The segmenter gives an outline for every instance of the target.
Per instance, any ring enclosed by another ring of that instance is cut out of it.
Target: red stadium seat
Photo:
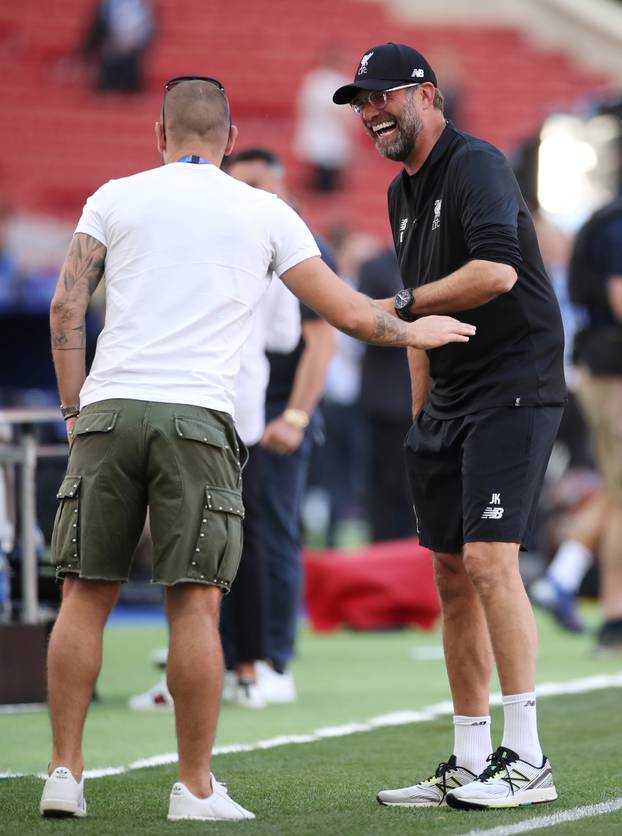
[[[0,71],[4,77],[0,137],[3,151],[0,174],[1,193],[20,210],[54,211],[75,220],[85,194],[104,180],[157,164],[151,129],[160,108],[162,82],[169,76],[187,72],[214,74],[225,81],[241,132],[239,147],[262,144],[272,147],[290,163],[292,185],[303,182],[303,170],[291,154],[297,91],[303,75],[314,65],[327,42],[341,43],[348,67],[354,67],[364,47],[387,40],[412,42],[432,59],[453,50],[462,71],[463,126],[509,150],[537,126],[552,104],[569,105],[606,82],[605,78],[586,72],[559,51],[536,49],[517,31],[508,27],[406,25],[380,2],[316,0],[311,7],[303,0],[211,0],[157,0],[158,34],[145,63],[148,92],[136,96],[99,95],[89,90],[88,73],[67,73],[65,63],[77,54],[93,6],[80,0],[59,0],[43,16],[40,0],[22,0],[0,6]],[[337,212],[355,228],[387,238],[385,190],[399,167],[379,159],[362,134],[342,194],[324,199],[301,194],[299,203],[309,222],[321,231]],[[37,176],[23,189],[25,159]]]

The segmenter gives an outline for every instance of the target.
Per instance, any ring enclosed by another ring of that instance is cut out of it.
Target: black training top
[[[519,277],[512,290],[473,310],[451,312],[457,319],[477,325],[477,333],[468,344],[458,343],[429,351],[431,391],[425,411],[437,418],[457,417],[494,406],[538,406],[564,403],[566,394],[563,370],[563,331],[559,307],[541,258],[532,220],[510,166],[502,153],[489,143],[463,133],[448,124],[420,170],[410,177],[405,170],[392,181],[388,195],[390,218],[403,284],[414,288],[445,277],[469,261],[479,259],[508,264],[515,268]]]

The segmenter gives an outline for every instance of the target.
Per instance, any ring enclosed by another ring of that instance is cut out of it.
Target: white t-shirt
[[[258,444],[265,428],[265,394],[269,380],[270,368],[265,351],[288,353],[295,349],[301,337],[301,321],[299,301],[279,279],[272,281],[268,290],[259,303],[254,316],[251,332],[242,349],[240,369],[235,384],[235,422],[238,433],[247,446]]]
[[[314,239],[300,217],[278,197],[237,181],[210,164],[174,163],[105,184],[87,201],[76,231],[91,235],[107,247],[105,266],[106,313],[93,364],[80,393],[81,406],[113,397],[197,405],[233,413],[235,379],[239,369],[241,349],[251,329],[251,316],[275,273],[279,275],[307,258],[320,254]]]

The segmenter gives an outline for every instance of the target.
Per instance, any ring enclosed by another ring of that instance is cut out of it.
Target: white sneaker
[[[176,782],[171,790],[168,816],[168,820],[172,821],[185,820],[198,820],[217,821],[254,819],[255,815],[241,806],[230,797],[225,786],[219,783],[212,773],[211,780],[213,793],[209,797],[204,799],[194,796],[183,783]]]
[[[391,790],[383,790],[378,793],[377,799],[380,804],[391,806],[414,807],[425,807],[446,805],[446,796],[449,791],[474,781],[477,776],[469,770],[457,765],[455,756],[453,754],[447,762],[441,762],[433,775],[426,780],[408,787]]]
[[[236,690],[235,703],[246,708],[259,709],[265,708],[267,704],[263,694],[257,682],[250,680],[239,680],[236,685]]]
[[[162,669],[166,669],[168,658],[168,647],[154,649],[151,654],[151,660],[156,667]]]
[[[519,758],[515,752],[504,747],[499,747],[488,759],[490,763],[477,779],[467,785],[450,791],[447,795],[447,802],[450,807],[461,810],[523,807],[556,800],[557,796],[549,761],[545,756],[541,766],[537,767]]]
[[[162,710],[169,711],[173,710],[174,706],[174,702],[166,684],[166,680],[163,679],[154,686],[144,693],[131,697],[128,704],[131,709],[138,711]]]
[[[236,672],[232,670],[225,670],[223,677],[223,686],[221,700],[224,703],[232,703],[236,702],[238,678]]]
[[[84,777],[77,783],[70,770],[64,767],[59,767],[54,770],[45,783],[40,803],[40,814],[44,816],[71,816],[83,818],[87,816],[87,806],[84,794]]]
[[[266,663],[261,661],[256,663],[256,672],[258,685],[264,699],[268,703],[283,704],[288,703],[292,703],[296,701],[296,691],[293,676],[289,673],[278,673]]]

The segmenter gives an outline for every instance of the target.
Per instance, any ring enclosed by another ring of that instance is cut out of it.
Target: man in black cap
[[[386,805],[433,806],[444,804],[463,809],[515,807],[554,800],[557,796],[548,759],[542,754],[537,731],[535,691],[536,624],[519,572],[519,549],[528,547],[538,496],[566,397],[562,363],[563,337],[560,313],[538,249],[533,224],[513,174],[504,156],[488,143],[457,130],[444,119],[442,95],[432,68],[419,52],[402,44],[387,43],[367,49],[359,63],[353,83],[339,88],[332,98],[338,104],[350,104],[382,155],[405,166],[389,187],[389,213],[404,289],[382,304],[403,320],[412,321],[423,314],[450,313],[477,326],[477,337],[460,353],[450,346],[429,351],[409,350],[414,422],[405,440],[405,450],[421,543],[432,550],[443,614],[445,658],[455,712],[453,753],[430,778],[407,788],[380,791],[378,800]],[[501,746],[490,755],[489,681],[495,661],[503,693],[504,731]]]

